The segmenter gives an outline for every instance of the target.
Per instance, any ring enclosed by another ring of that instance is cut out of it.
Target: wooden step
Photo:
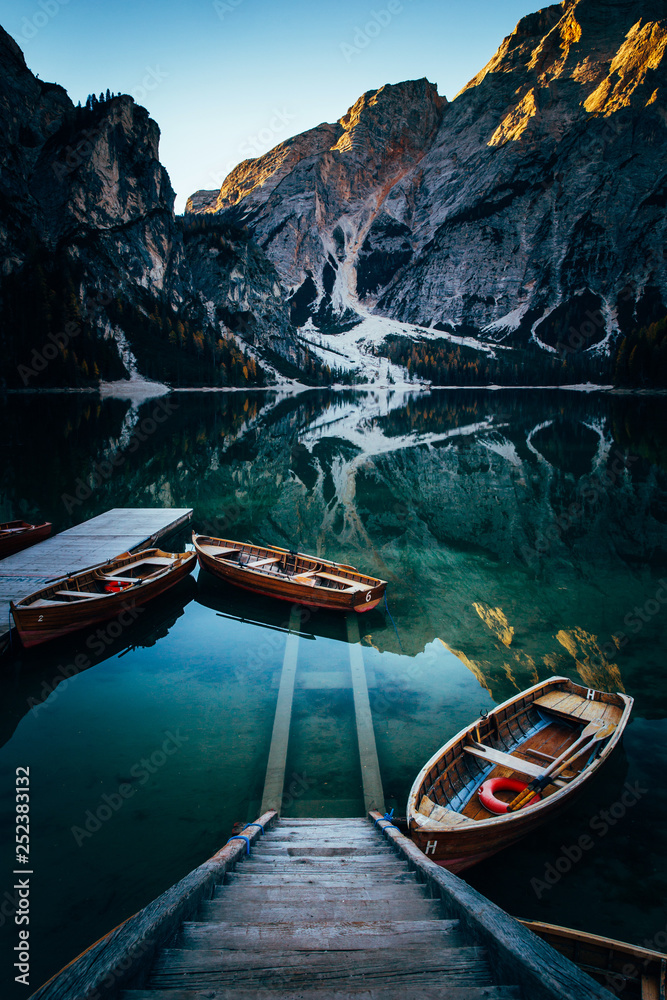
[[[336,872],[303,871],[298,870],[282,873],[272,871],[260,873],[254,872],[232,872],[225,876],[225,885],[241,885],[272,886],[281,885],[330,886],[369,887],[397,885],[418,885],[416,874],[409,872],[384,874],[370,873],[347,873],[344,879]]]
[[[291,818],[288,820],[282,820],[278,822],[271,832],[279,833],[287,829],[300,829],[308,827],[323,829],[327,827],[335,827],[341,829],[345,827],[352,829],[366,830],[374,828],[368,819],[356,817],[347,818],[341,817],[319,819],[317,818]]]
[[[375,920],[372,915],[368,921],[347,922],[335,921],[296,924],[286,927],[280,924],[265,924],[264,919],[269,910],[262,911],[262,924],[242,925],[231,922],[204,923],[186,922],[182,926],[177,945],[179,949],[269,950],[312,951],[352,951],[395,948],[432,947],[436,949],[447,947],[459,947],[464,945],[457,920],[428,920],[406,921]]]
[[[379,915],[377,901],[360,899],[348,900],[333,900],[292,903],[287,901],[283,903],[272,903],[259,907],[253,903],[229,902],[223,898],[202,903],[197,915],[200,921],[224,921],[240,923],[285,923],[290,922],[297,923],[340,920],[345,921],[367,921]],[[442,915],[440,900],[414,898],[414,900],[402,900],[400,904],[400,917],[404,920],[439,919]]]
[[[520,991],[516,987],[500,986],[468,987],[437,987],[427,983],[421,986],[412,984],[396,986],[388,985],[374,986],[362,985],[340,989],[317,986],[313,989],[301,988],[295,991],[260,988],[242,989],[221,987],[202,991],[198,989],[128,990],[121,993],[121,1000],[301,1000],[305,997],[310,997],[314,1000],[522,1000]]]
[[[477,947],[435,949],[427,948],[413,948],[404,952],[394,948],[347,952],[343,962],[338,952],[303,952],[291,950],[247,951],[194,950],[171,948],[162,949],[156,959],[147,985],[153,989],[188,988],[210,989],[219,986],[266,986],[267,981],[281,990],[319,983],[323,985],[409,985],[414,978],[437,986],[486,986],[492,984],[485,951]]]
[[[277,869],[293,867],[309,867],[322,870],[326,868],[343,872],[347,870],[371,871],[375,869],[383,869],[399,871],[406,870],[406,865],[398,860],[393,853],[372,855],[357,855],[332,857],[312,855],[292,856],[282,853],[276,856],[254,856],[254,852],[238,865],[238,869],[249,870],[259,867],[273,866]]]
[[[320,902],[346,899],[375,901],[384,905],[389,901],[395,900],[398,906],[403,900],[412,899],[431,898],[425,886],[417,884],[400,884],[379,885],[368,887],[364,884],[352,888],[347,885],[342,886],[337,883],[329,886],[319,886],[290,883],[286,885],[282,880],[278,883],[270,886],[261,886],[232,884],[216,887],[213,899],[226,900],[233,902],[280,902],[294,903],[308,900]]]
[[[394,851],[390,848],[379,847],[372,842],[367,845],[338,845],[334,844],[320,845],[266,845],[253,850],[252,857],[257,860],[302,857],[311,857],[315,858],[324,857],[336,858],[340,857],[361,858],[393,858],[399,864]]]

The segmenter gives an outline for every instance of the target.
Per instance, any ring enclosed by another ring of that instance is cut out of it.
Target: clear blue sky
[[[321,122],[337,120],[363,92],[383,85],[426,76],[450,99],[485,64],[522,15],[548,5],[530,0],[286,0],[9,0],[0,0],[0,23],[21,45],[29,68],[42,79],[63,85],[75,103],[103,90],[130,93],[147,108],[161,128],[161,159],[169,172],[180,212],[188,195],[200,188],[217,188],[233,165]]]

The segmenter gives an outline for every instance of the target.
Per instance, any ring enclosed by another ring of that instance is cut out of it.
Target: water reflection
[[[61,529],[116,506],[193,506],[193,525],[203,532],[317,553],[388,580],[388,606],[358,617],[386,801],[402,813],[411,782],[428,755],[479,713],[537,681],[559,673],[603,690],[626,690],[636,701],[622,756],[587,803],[594,811],[613,801],[625,779],[650,782],[651,796],[640,801],[617,840],[611,834],[580,870],[591,904],[587,929],[632,939],[651,930],[655,896],[667,875],[653,819],[667,810],[662,753],[667,696],[664,673],[667,560],[667,438],[660,399],[558,392],[439,391],[430,393],[310,392],[284,398],[274,393],[175,393],[167,420],[154,421],[151,405],[76,396],[12,397],[1,400],[0,518],[42,517]],[[28,758],[36,770],[36,847],[60,868],[45,874],[37,909],[43,938],[52,942],[39,967],[46,975],[218,848],[235,821],[250,819],[261,799],[290,607],[223,586],[203,574],[156,607],[66,685],[55,685],[63,664],[72,663],[84,639],[13,660],[0,676],[0,772],[7,777]],[[362,799],[345,622],[321,610],[302,620],[288,765],[296,791],[284,811],[290,815],[342,815],[360,811]],[[576,924],[576,891],[566,879],[542,902],[531,895],[530,879],[562,835],[574,841],[583,811],[555,829],[479,869],[476,883],[510,910]],[[70,828],[167,736],[180,730],[187,739],[171,763],[151,776],[134,800],[78,849]],[[615,910],[605,917],[605,882],[598,858],[614,870]],[[639,874],[631,859],[633,851],[652,859]],[[57,905],[66,884],[72,908],[63,913]],[[629,897],[644,899],[644,918]]]
[[[11,737],[22,718],[30,711],[36,718],[41,712],[50,710],[55,699],[63,695],[71,678],[113,657],[121,658],[136,649],[152,647],[165,636],[184,613],[186,605],[194,598],[197,588],[192,576],[182,580],[167,594],[145,606],[137,608],[137,617],[129,627],[122,628],[119,635],[106,625],[50,644],[38,650],[23,650],[18,643],[12,651],[11,661],[0,675],[0,746],[4,745]]]

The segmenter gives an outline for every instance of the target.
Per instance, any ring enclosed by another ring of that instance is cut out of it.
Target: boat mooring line
[[[274,810],[280,812],[283,795],[286,761],[288,748],[297,662],[301,613],[300,606],[294,605],[291,611],[284,655],[279,689],[261,807],[261,814]]]
[[[358,623],[356,614],[347,614],[346,619],[357,733],[362,776],[363,789],[366,815],[372,810],[384,813],[386,812],[370,704]]]
[[[246,847],[246,854],[250,854],[250,840],[248,836],[238,835],[230,837],[226,844],[228,844],[232,841],[237,840],[241,840],[245,841]]]

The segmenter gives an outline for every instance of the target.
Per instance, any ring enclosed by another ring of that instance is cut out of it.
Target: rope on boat
[[[250,827],[258,827],[261,833],[261,835],[263,835],[265,831],[263,826],[259,823],[247,823],[243,828],[244,830]]]
[[[246,854],[250,854],[250,841],[249,837],[241,835],[236,835],[229,838],[227,844],[234,840],[240,839],[246,842]]]
[[[394,628],[401,651],[404,652],[398,631],[395,623],[390,611],[389,611],[386,594],[385,590],[384,599],[385,607]]]

